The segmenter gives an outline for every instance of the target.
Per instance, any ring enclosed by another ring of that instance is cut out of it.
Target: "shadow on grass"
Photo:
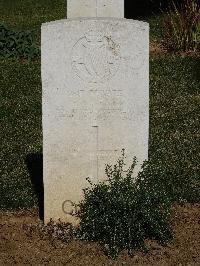
[[[197,82],[200,82],[200,63],[199,58],[196,58],[193,68],[193,73],[192,71],[194,78],[194,80],[195,78]]]
[[[39,211],[39,215],[40,219],[44,220],[44,195],[43,176],[43,154],[41,153],[36,153],[32,154],[28,154],[25,161],[28,169],[33,187],[38,198]]]

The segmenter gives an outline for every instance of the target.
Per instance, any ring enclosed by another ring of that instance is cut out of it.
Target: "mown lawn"
[[[20,29],[40,29],[41,23],[64,18],[66,17],[66,0],[13,0],[0,0],[0,21],[5,23],[13,28]]]
[[[41,114],[41,88],[40,67],[40,63],[21,64],[18,62],[4,61],[6,62],[0,62],[0,87],[1,107],[0,111],[1,125],[1,147],[0,160],[1,164],[0,195],[1,193],[0,204],[1,207],[10,207],[31,206],[36,202],[32,192],[30,179],[26,163],[27,156],[33,153],[41,152],[42,148],[42,137]]]
[[[194,57],[184,57],[169,55],[151,55],[150,60],[150,131],[149,154],[156,164],[163,168],[163,175],[155,178],[161,185],[165,186],[175,200],[180,199],[194,201],[199,201],[198,191],[200,175],[199,127],[200,115],[200,96],[199,92],[200,78],[200,66],[199,59]],[[40,59],[33,62],[29,62],[5,60],[0,62],[0,117],[1,121],[0,140],[0,208],[7,208],[30,207],[37,204],[37,197],[33,187],[27,161],[29,159],[42,154],[42,145],[41,104],[42,91],[40,69]],[[25,0],[0,0],[0,19],[11,27],[18,29],[35,29],[38,34],[42,22],[64,18],[66,14],[66,5],[64,0]],[[152,27],[151,38],[160,38],[161,29],[159,27],[160,16],[149,20]]]

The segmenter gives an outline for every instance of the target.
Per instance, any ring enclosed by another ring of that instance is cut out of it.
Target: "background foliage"
[[[39,56],[40,52],[40,51],[39,47],[35,44],[34,36],[32,32],[28,30],[15,31],[13,30],[8,29],[4,24],[0,24],[0,57],[3,58],[19,58],[32,59]]]
[[[173,3],[169,10],[164,18],[164,44],[170,49],[174,51],[196,51],[200,52],[200,5],[198,0],[184,0],[177,4]]]

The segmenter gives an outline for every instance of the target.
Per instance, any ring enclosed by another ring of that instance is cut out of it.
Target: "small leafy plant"
[[[79,206],[79,215],[81,219],[80,226],[80,233],[83,239],[94,241],[98,241],[103,244],[107,255],[115,258],[119,252],[125,249],[131,254],[135,250],[139,249],[146,250],[145,239],[153,239],[157,240],[161,243],[165,243],[172,239],[172,233],[169,225],[170,205],[170,201],[163,191],[156,190],[153,185],[149,185],[145,183],[144,175],[140,173],[136,181],[133,177],[133,173],[137,162],[135,157],[130,167],[124,171],[125,163],[124,150],[116,165],[112,166],[106,165],[106,174],[108,178],[108,182],[101,182],[95,185],[89,180],[91,187],[84,189],[84,199]]]
[[[189,51],[200,52],[200,5],[198,0],[184,0],[180,5],[173,3],[171,7],[167,13],[164,20],[164,43],[170,50],[177,51],[181,51],[185,52]]]
[[[39,47],[38,48],[34,41],[34,36],[32,32],[28,30],[24,31],[16,31],[8,29],[4,24],[0,24],[0,58],[17,58],[32,59],[39,56],[40,52]]]

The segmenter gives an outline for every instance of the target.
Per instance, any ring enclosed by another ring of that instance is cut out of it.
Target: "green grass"
[[[61,19],[66,17],[66,0],[0,0],[0,21],[5,23],[13,28],[20,29],[40,29],[41,23]]]
[[[159,14],[161,15],[151,16],[145,19],[149,24],[150,28],[150,40],[155,40],[159,41],[163,39],[163,14]]]
[[[24,207],[33,206],[36,202],[36,198],[33,192],[27,167],[25,162],[26,156],[32,153],[40,152],[42,147],[41,116],[41,91],[40,64],[36,63],[24,64],[19,64],[19,62],[5,61],[0,63],[0,99],[1,97],[0,112],[1,127],[0,138],[0,151],[1,149],[0,158],[0,207]]]
[[[200,82],[200,66],[198,58],[183,58],[168,56],[170,57],[151,58],[150,85],[150,145],[149,150],[150,156],[165,169],[163,177],[159,180],[167,189],[175,200],[180,199],[186,199],[190,201],[195,201],[200,199],[200,168],[199,164],[200,160],[199,141],[200,102],[200,96],[199,92]]]

